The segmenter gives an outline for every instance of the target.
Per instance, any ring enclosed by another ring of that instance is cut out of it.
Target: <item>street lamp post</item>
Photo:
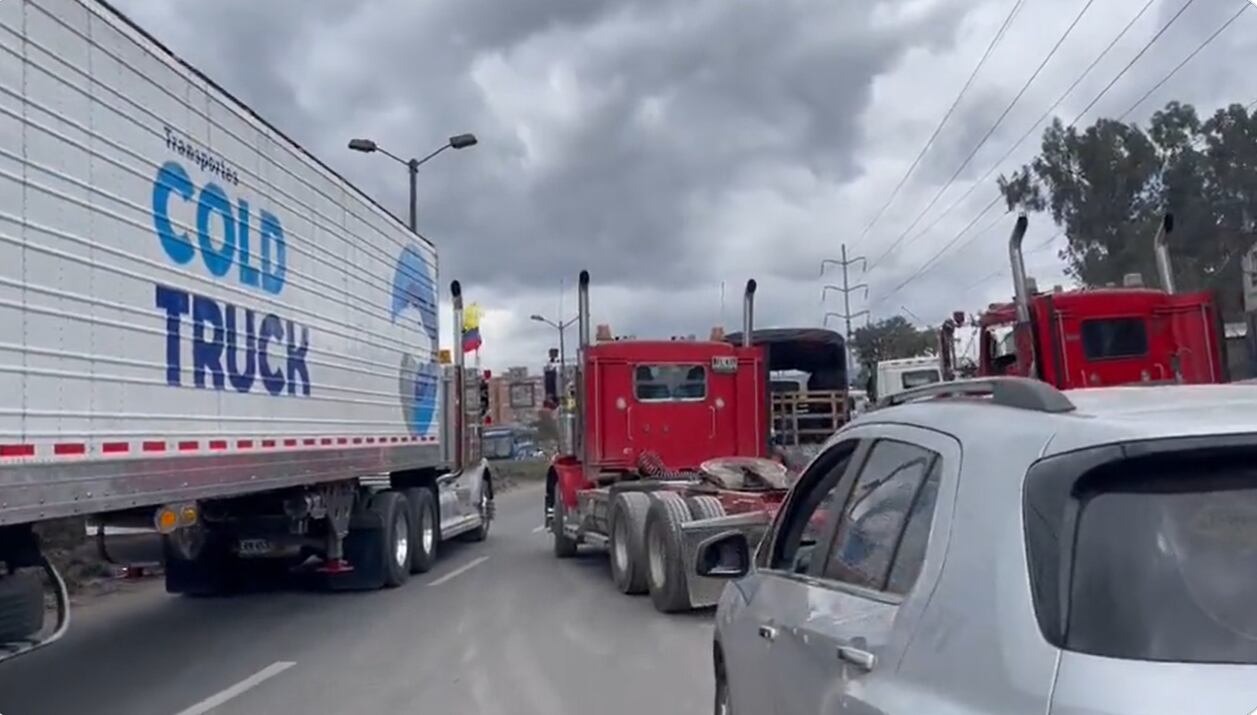
[[[563,323],[556,322],[538,314],[532,314],[530,319],[547,325],[556,329],[559,334],[560,367],[556,387],[559,399],[558,413],[559,417],[559,432],[558,437],[560,451],[564,452],[566,440],[564,436],[567,428],[564,420],[567,413],[566,355],[565,348],[565,329],[577,321],[579,315]]]
[[[565,370],[566,366],[565,337],[564,338],[566,328],[573,324],[579,318],[575,317],[563,323],[558,323],[543,316],[538,314],[533,314],[529,318],[534,321],[543,323],[552,327],[558,331],[559,335],[560,369],[560,392],[565,394]],[[563,394],[564,399],[567,396]]]
[[[373,140],[361,138],[356,138],[349,141],[348,148],[352,150],[367,153],[378,152],[406,166],[409,174],[409,227],[412,232],[417,232],[417,178],[419,166],[425,163],[447,149],[460,149],[476,145],[479,141],[474,134],[466,133],[449,137],[446,143],[422,158],[405,160],[381,147]]]

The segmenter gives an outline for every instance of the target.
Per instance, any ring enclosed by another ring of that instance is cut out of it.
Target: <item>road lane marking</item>
[[[440,585],[464,573],[488,560],[489,556],[481,556],[454,570],[430,582],[428,586],[435,586]]]
[[[237,697],[252,688],[294,666],[296,662],[286,661],[277,661],[245,679],[181,711],[176,715],[202,715]]]
[[[532,530],[532,533],[540,533],[546,530],[547,527],[544,525],[540,525],[542,526],[538,526]]]

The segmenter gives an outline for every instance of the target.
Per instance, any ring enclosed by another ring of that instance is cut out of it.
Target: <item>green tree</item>
[[[1257,113],[1250,114],[1244,106],[1235,103],[1202,122],[1192,105],[1172,101],[1152,116],[1147,128],[1102,118],[1082,131],[1056,120],[1044,131],[1040,155],[1012,175],[1000,177],[1000,189],[1010,209],[1049,213],[1068,239],[1060,255],[1069,274],[1087,286],[1120,283],[1125,273],[1140,272],[1149,284],[1158,284],[1151,241],[1163,214],[1174,213],[1175,228],[1170,245],[1178,290],[1222,289],[1224,310],[1234,312],[1240,298],[1240,255],[1251,243],[1253,218],[1257,218]]]
[[[857,329],[852,334],[852,348],[860,365],[867,367],[884,360],[918,356],[926,354],[934,354],[937,350],[937,335],[932,329],[919,330],[902,316],[894,316]]]

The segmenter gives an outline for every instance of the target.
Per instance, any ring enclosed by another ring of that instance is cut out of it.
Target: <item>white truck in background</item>
[[[875,398],[879,401],[906,390],[942,381],[943,378],[939,358],[934,356],[923,356],[898,359],[883,360],[876,363],[875,380]]]
[[[0,9],[0,359],[0,660],[54,642],[69,624],[69,603],[61,577],[41,549],[33,524],[83,514],[128,536],[104,550],[133,554],[136,527],[162,550],[168,591],[197,594],[230,591],[242,573],[263,565],[314,568],[335,588],[393,587],[431,566],[440,540],[460,535],[485,539],[493,513],[493,478],[479,454],[475,375],[465,374],[457,345],[453,366],[439,361],[437,258],[435,247],[104,2],[96,0],[2,0]],[[56,592],[59,618],[46,625],[43,589]],[[456,281],[450,287],[458,326],[462,295]]]

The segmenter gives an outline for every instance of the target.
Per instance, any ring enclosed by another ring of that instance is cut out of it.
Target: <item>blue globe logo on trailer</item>
[[[399,395],[405,421],[411,435],[426,435],[431,430],[436,415],[440,369],[435,360],[438,347],[437,292],[430,265],[424,258],[418,246],[411,244],[404,248],[398,259],[393,280],[390,319],[395,324],[416,325],[427,341],[430,358],[427,362],[420,362],[412,353],[403,351],[399,371]]]

